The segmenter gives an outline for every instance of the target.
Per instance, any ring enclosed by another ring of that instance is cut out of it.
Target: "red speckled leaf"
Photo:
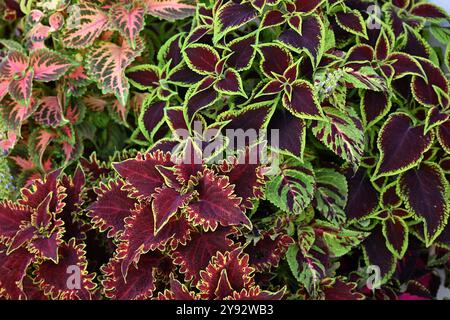
[[[40,264],[35,271],[36,281],[45,294],[53,299],[90,299],[92,292],[96,286],[93,281],[94,274],[89,274],[87,270],[87,261],[85,256],[84,245],[80,244],[76,244],[74,238],[67,243],[62,244],[59,249],[59,262],[57,265],[52,261],[45,261]],[[77,270],[73,266],[78,267],[80,271],[80,289],[76,289],[76,286],[70,289],[70,285],[76,285],[75,281],[69,277]]]
[[[47,96],[40,99],[39,106],[37,110],[34,114],[34,118],[36,122],[43,125],[55,127],[60,125],[63,119],[62,109],[59,100],[57,96]]]
[[[165,154],[160,151],[153,152],[155,153],[138,154],[136,158],[127,160],[114,164],[114,167],[119,174],[137,191],[137,195],[143,197],[150,197],[155,191],[156,187],[161,187],[164,183],[164,178],[157,169],[156,166],[160,166],[171,167],[173,164],[170,159],[171,158],[169,154]]]
[[[31,263],[33,259],[33,255],[29,253],[26,249],[19,249],[8,255],[6,253],[6,248],[0,243],[0,297],[4,297],[10,299],[22,299],[26,297],[23,288],[23,282],[28,267]]]
[[[237,248],[234,250],[223,254],[219,252],[211,258],[211,261],[205,270],[200,272],[201,279],[198,285],[201,298],[210,300],[217,299],[221,300],[232,295],[235,291],[239,292],[243,289],[247,289],[253,285],[254,281],[251,275],[253,273],[254,269],[249,266],[249,256],[242,253],[242,248]]]
[[[174,264],[181,265],[180,270],[181,273],[185,274],[186,281],[193,279],[196,283],[199,279],[199,271],[207,267],[211,257],[216,255],[219,252],[224,252],[233,250],[236,247],[228,237],[231,233],[230,228],[218,228],[215,232],[203,233],[196,233],[191,235],[191,240],[184,246],[179,246],[173,253]]]
[[[12,98],[20,104],[29,105],[32,91],[32,84],[34,73],[31,68],[16,79],[11,81],[9,84],[8,90]]]
[[[185,245],[190,236],[191,229],[186,219],[174,217],[166,223],[164,227],[155,236],[154,229],[154,220],[152,210],[150,205],[146,204],[135,210],[132,216],[125,219],[126,224],[124,232],[120,239],[121,241],[118,248],[118,258],[122,260],[121,265],[122,274],[126,277],[129,267],[132,262],[138,261],[140,256],[148,251],[157,249],[164,250],[167,244],[173,249],[177,247],[180,243]]]
[[[193,1],[183,0],[145,0],[144,2],[147,8],[147,13],[163,19],[171,21],[171,20],[182,19],[192,15],[195,11],[195,6]]]
[[[206,170],[199,179],[195,189],[198,193],[198,200],[193,200],[187,207],[188,217],[195,225],[199,225],[203,227],[206,232],[208,229],[215,230],[219,224],[223,226],[244,225],[251,229],[251,222],[239,206],[242,199],[236,197],[233,186],[230,185],[226,177],[217,176],[211,170]]]
[[[120,179],[116,181],[111,181],[107,184],[101,183],[99,187],[94,189],[94,190],[97,195],[97,201],[90,206],[88,215],[92,220],[93,227],[97,228],[102,232],[108,231],[107,236],[110,237],[115,237],[123,232],[125,228],[125,218],[131,216],[132,211],[137,203],[137,199],[131,198],[128,191],[124,189],[125,183]]]

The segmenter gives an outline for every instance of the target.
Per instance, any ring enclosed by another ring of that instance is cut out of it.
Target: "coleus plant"
[[[434,299],[445,282],[435,271],[448,274],[450,258],[449,192],[450,152],[450,115],[449,110],[450,38],[448,13],[435,5],[421,0],[307,0],[135,1],[7,1],[1,1],[0,39],[0,147],[4,156],[0,159],[0,297],[7,299],[353,299]],[[78,286],[70,285],[68,278],[72,270],[79,270]],[[250,132],[265,133],[259,141],[246,140]],[[240,132],[238,136],[227,136],[229,131]],[[256,162],[249,161],[257,150]]]

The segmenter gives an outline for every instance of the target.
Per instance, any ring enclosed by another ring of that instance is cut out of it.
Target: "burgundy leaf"
[[[292,92],[290,97],[286,94],[284,94],[283,99],[283,103],[284,107],[288,109],[294,116],[301,118],[322,120],[324,116],[316,95],[315,95],[313,86],[309,82],[302,80],[296,80],[292,85]]]
[[[368,175],[364,169],[359,169],[354,175],[351,171],[347,176],[348,182],[348,199],[345,211],[349,220],[358,220],[366,217],[374,212],[378,205],[378,193],[373,186]]]
[[[158,188],[153,196],[152,208],[154,219],[154,234],[157,235],[177,212],[179,208],[185,206],[190,199],[192,195],[190,193],[182,194],[172,188]]]
[[[9,299],[14,299],[14,300],[26,298],[26,294],[24,292],[23,281],[26,276],[26,272],[29,265],[32,263],[33,257],[26,249],[20,249],[15,251],[11,254],[6,254],[6,248],[0,244],[0,297],[5,297]]]
[[[276,44],[266,44],[268,45],[259,46],[258,49],[262,56],[261,66],[261,70],[266,76],[270,78],[274,78],[273,72],[278,75],[283,75],[285,71],[293,62],[293,58],[291,53],[286,49],[280,45]]]
[[[215,68],[217,63],[219,62],[220,58],[216,50],[212,47],[207,45],[198,44],[194,44],[184,49],[183,53],[186,61],[190,68],[199,74],[203,74],[207,75],[215,72]]]

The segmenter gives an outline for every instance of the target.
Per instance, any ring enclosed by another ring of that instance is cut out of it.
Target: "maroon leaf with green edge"
[[[294,2],[295,6],[295,10],[296,12],[307,13],[311,13],[315,11],[323,1],[324,0],[297,0]]]
[[[363,155],[364,151],[364,133],[361,121],[352,109],[348,109],[348,112],[344,112],[335,108],[325,106],[324,111],[327,120],[321,121],[314,121],[311,126],[312,131],[315,137],[323,143],[337,155],[343,159],[351,163],[354,167],[358,166]]]
[[[350,62],[356,62],[356,63],[364,65],[373,61],[374,57],[374,50],[371,46],[363,44],[361,45],[356,45],[354,46],[348,51],[346,59],[346,65],[349,65]]]
[[[377,123],[379,121],[390,111],[392,104],[391,100],[389,96],[386,92],[380,92],[368,90],[365,90],[362,96],[361,103],[361,113],[364,126],[366,129]]]
[[[421,65],[414,57],[408,54],[400,52],[390,54],[387,58],[387,61],[393,68],[395,72],[395,79],[398,79],[407,75],[416,75],[422,77],[426,75]]]
[[[93,188],[97,196],[97,200],[88,208],[89,210],[88,215],[91,219],[92,224],[94,228],[98,228],[102,232],[108,231],[107,234],[108,237],[115,237],[119,235],[124,231],[125,227],[124,219],[130,216],[138,202],[130,196],[128,191],[124,188],[125,184],[122,180],[118,179],[117,181],[111,181],[106,184],[101,183],[98,188]]]
[[[278,10],[272,10],[266,12],[260,24],[261,28],[265,28],[274,27],[283,24],[285,21],[285,19],[282,12]]]
[[[323,24],[319,17],[315,15],[312,15],[307,17],[303,18],[302,24],[302,28],[304,31],[301,36],[299,33],[293,30],[289,30],[285,31],[280,35],[279,40],[285,44],[290,48],[295,51],[300,52],[305,51],[311,58],[316,65],[322,53],[321,52],[325,35],[324,34],[325,32]]]
[[[446,78],[439,67],[437,67],[429,61],[424,59],[419,59],[421,64],[425,74],[426,74],[427,78],[426,80],[421,77],[415,76],[413,77],[411,86],[413,95],[416,100],[420,103],[424,105],[431,106],[436,106],[441,104],[441,99],[436,91],[435,87],[439,88],[444,93],[448,95],[449,91],[448,82]],[[447,97],[442,103],[442,107],[446,108],[449,102]]]
[[[292,90],[290,97],[285,93],[283,96],[283,106],[291,112],[295,116],[299,118],[309,119],[324,120],[324,116],[320,105],[314,90],[313,86],[308,82],[304,80],[295,80],[291,85]]]
[[[450,115],[445,112],[442,112],[439,107],[433,106],[433,107],[429,109],[425,120],[425,132],[427,132],[433,128],[434,128],[443,124],[449,120],[450,119]],[[439,129],[438,130],[438,134],[440,134],[439,133]],[[438,140],[440,136],[438,135]]]
[[[348,187],[348,201],[345,210],[348,220],[360,220],[366,218],[374,212],[378,206],[378,191],[374,187],[370,181],[370,177],[364,169],[360,168],[355,174],[350,170],[347,175]]]
[[[336,21],[341,28],[350,33],[367,38],[366,22],[359,11],[353,10],[351,11],[349,10],[345,12],[340,12],[336,13],[335,18],[336,16]]]
[[[396,186],[396,182],[383,188],[382,192],[381,190],[380,203],[381,207],[384,208],[398,207],[401,203],[402,201],[397,192]]]
[[[101,271],[104,276],[104,280],[102,280],[102,291],[107,298],[117,300],[139,300],[148,299],[152,297],[153,292],[156,288],[155,283],[157,279],[156,275],[164,265],[164,264],[168,258],[158,252],[150,252],[147,254],[143,255],[135,265],[130,266],[126,279],[122,276],[121,267],[121,260],[114,258],[110,260],[107,264],[101,267]]]
[[[362,300],[365,298],[364,294],[357,291],[358,284],[356,283],[344,281],[341,276],[334,279],[330,278],[324,279],[321,283],[321,289],[324,295],[324,300]]]
[[[14,251],[14,253],[7,255],[6,248],[3,244],[0,244],[0,297],[4,298],[17,300],[26,298],[27,297],[24,291],[23,285],[23,281],[26,276],[27,269],[34,259],[34,256],[24,248]]]
[[[387,247],[392,253],[396,258],[401,259],[404,255],[406,251],[408,244],[408,237],[409,233],[407,224],[399,217],[394,214],[394,215],[382,221],[382,232],[386,240]]]
[[[219,81],[215,83],[215,89],[220,92],[227,94],[232,95],[238,94],[246,97],[243,87],[241,78],[238,72],[232,69],[227,69],[224,73]]]
[[[96,40],[109,24],[109,17],[104,11],[92,4],[86,3],[82,3],[70,6],[68,9],[69,16],[66,21],[62,44],[65,46],[71,48],[80,48],[89,46]]]
[[[257,145],[256,147],[248,147],[243,151],[239,151],[239,156],[230,158],[226,161],[222,162],[219,167],[220,173],[228,177],[230,185],[234,185],[234,191],[236,195],[242,199],[241,208],[253,208],[252,200],[263,198],[264,194],[265,176],[264,167],[261,163],[259,155],[261,145]]]
[[[282,46],[277,44],[266,44],[258,46],[258,50],[262,56],[261,63],[261,70],[266,76],[270,78],[274,78],[274,73],[278,75],[283,75],[286,70],[291,66],[293,62],[293,58],[291,52]]]
[[[281,151],[299,158],[302,160],[306,141],[306,125],[305,120],[296,117],[286,110],[278,111],[273,114],[268,125],[268,134],[269,132],[268,140],[272,149]],[[274,130],[278,130],[278,137],[273,137]]]
[[[227,129],[232,130],[236,130],[241,129],[245,131],[252,129],[258,131],[265,128],[271,112],[272,106],[268,104],[263,103],[261,104],[250,105],[245,108],[241,110],[232,110],[221,113],[217,118],[217,121],[223,121],[228,123],[222,128],[226,131]]]
[[[111,8],[109,12],[110,19],[113,26],[118,29],[120,33],[124,35],[130,43],[131,47],[135,48],[136,44],[135,41],[140,32],[144,27],[144,19],[145,9],[142,5],[135,3],[132,7],[128,8],[121,4],[116,5]]]
[[[237,71],[243,71],[249,69],[251,66],[254,58],[256,54],[255,46],[258,39],[258,34],[253,33],[240,38],[235,39],[228,44],[228,48],[232,51],[232,55],[227,59],[227,65],[236,70]]]
[[[449,187],[443,171],[439,166],[433,163],[424,162],[416,168],[407,171],[401,174],[398,185],[399,193],[409,210],[419,219],[424,222],[424,229],[425,239],[427,246],[431,245],[438,235],[440,234],[447,223],[449,212]]]
[[[51,261],[45,261],[38,265],[36,270],[34,271],[35,279],[38,284],[40,289],[43,290],[45,295],[53,299],[63,299],[72,300],[76,299],[85,300],[91,299],[93,291],[97,285],[93,281],[95,274],[89,273],[87,269],[87,260],[85,254],[85,244],[77,244],[73,238],[67,243],[61,244],[59,252],[59,263],[57,264]],[[80,271],[79,275],[81,276],[80,283],[81,287],[77,289],[74,278],[70,279],[69,276],[78,270]],[[69,282],[72,286],[68,286]]]
[[[369,237],[362,243],[363,247],[364,259],[367,266],[378,266],[379,270],[379,276],[382,278],[378,280],[383,284],[391,277],[395,270],[397,260],[387,247],[386,245],[386,241],[384,237],[380,226],[377,226],[371,233]]]
[[[186,113],[189,120],[192,121],[194,116],[198,111],[207,107],[215,103],[219,97],[219,95],[214,87],[215,78],[211,76],[205,78],[196,86],[192,87],[188,94],[187,98],[185,99],[185,103]]]
[[[383,29],[379,34],[375,47],[376,58],[380,61],[386,60],[387,57],[391,50],[391,45],[390,41],[387,36],[385,31]]]
[[[144,154],[138,154],[135,159],[129,159],[112,165],[122,178],[124,178],[136,191],[136,195],[147,198],[151,197],[157,187],[161,187],[164,183],[164,179],[156,167],[161,166],[169,167],[173,165],[170,159],[170,155],[157,150],[156,152]]]
[[[125,68],[132,63],[137,56],[139,56],[143,48],[143,43],[139,39],[135,49],[133,49],[125,42],[123,42],[121,47],[113,43],[105,42],[93,47],[90,51],[88,62],[88,71],[90,75],[97,83],[103,94],[114,93],[121,105],[125,106],[127,102],[129,93],[129,84],[125,75]]]
[[[151,65],[139,65],[127,69],[126,74],[127,78],[129,79],[130,83],[139,89],[144,90],[155,88],[159,87],[160,75],[160,70],[157,66]]]
[[[257,17],[258,11],[254,9],[252,5],[248,3],[239,3],[232,1],[227,2],[219,8],[215,21],[215,23],[217,26],[217,34],[214,36],[220,39],[223,34],[236,29],[239,28]]]
[[[200,74],[206,75],[214,73],[216,70],[216,66],[220,59],[220,57],[216,50],[212,47],[207,45],[201,44],[193,44],[184,49],[183,54],[185,60],[189,67],[194,71]]]
[[[232,295],[233,292],[239,292],[243,289],[247,289],[254,284],[254,280],[251,274],[253,273],[254,269],[249,266],[249,255],[242,252],[242,248],[237,248],[232,251],[228,251],[223,254],[219,252],[211,258],[211,260],[205,270],[200,272],[201,279],[197,286],[200,291],[200,297],[209,300],[217,299],[221,300]]]
[[[280,261],[284,256],[289,246],[294,243],[293,239],[289,236],[285,234],[277,234],[273,232],[263,232],[260,238],[257,238],[255,242],[252,242],[245,247],[244,252],[248,254],[250,259],[249,260],[250,265],[257,271],[261,272],[269,270],[274,267],[277,267]]]
[[[32,52],[30,59],[30,65],[34,71],[34,79],[38,81],[53,81],[58,80],[61,76],[65,74],[67,70],[71,67],[71,63],[67,58],[60,54],[46,49],[39,49]]]
[[[180,194],[176,189],[170,188],[165,187],[163,188],[158,188],[153,196],[152,207],[154,223],[154,234],[157,235],[177,212],[181,208],[185,206],[192,197],[191,193]]]
[[[446,152],[450,154],[450,121],[446,121],[439,126],[437,130],[437,137],[440,144],[444,150]]]
[[[252,226],[250,221],[240,207],[241,199],[236,197],[233,186],[229,182],[229,178],[222,176],[218,176],[213,172],[209,170],[205,170],[202,175],[196,182],[197,184],[195,189],[198,194],[198,198],[194,200],[186,207],[188,219],[195,224],[202,226],[205,231],[214,230],[220,225],[225,226],[243,225],[251,229]]]
[[[430,44],[423,38],[423,36],[413,29],[406,24],[404,24],[406,32],[406,43],[403,49],[403,51],[409,54],[427,59],[431,58],[431,53],[432,49]]]
[[[47,96],[42,98],[41,98],[39,102],[39,106],[37,110],[34,114],[35,121],[43,125],[55,127],[59,126],[63,120],[63,113],[61,105],[59,100],[57,96]]]
[[[156,235],[154,232],[154,219],[151,206],[148,204],[141,204],[141,206],[135,210],[131,216],[125,219],[125,230],[120,238],[120,242],[117,249],[117,258],[121,260],[121,271],[125,279],[130,266],[133,262],[137,262],[142,255],[148,252],[158,249],[162,251],[167,247],[174,249],[180,244],[185,245],[190,238],[191,228],[186,219],[173,217],[163,227]]]
[[[144,0],[144,4],[146,5],[147,11],[148,14],[167,20],[171,21],[179,19],[183,19],[195,13],[196,7],[193,1],[181,0]]]
[[[152,96],[148,96],[144,101],[141,108],[141,113],[138,120],[139,127],[142,133],[149,141],[153,141],[155,136],[165,121],[164,116],[164,111],[168,104],[164,101],[160,101]]]
[[[424,134],[424,125],[415,126],[411,117],[407,113],[398,112],[390,115],[381,129],[377,142],[380,155],[374,175],[374,177],[389,176],[397,174],[406,170],[416,165],[421,160],[424,153],[431,145],[433,141],[433,136],[431,132]]]
[[[445,11],[445,10],[431,3],[418,3],[411,8],[410,13],[414,15],[426,18],[433,19],[448,19],[448,15]]]
[[[203,233],[195,233],[191,235],[191,240],[184,246],[180,246],[172,253],[173,263],[180,266],[179,271],[183,274],[186,281],[193,280],[194,284],[199,280],[199,272],[207,267],[210,261],[211,257],[215,256],[218,252],[232,251],[237,246],[228,237],[232,232],[230,228],[224,228],[220,227],[213,232]]]

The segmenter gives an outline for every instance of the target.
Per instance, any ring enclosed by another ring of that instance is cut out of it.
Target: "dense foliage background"
[[[216,1],[146,0],[89,1],[61,0],[0,0],[0,197],[0,297],[4,299],[432,299],[445,295],[450,264],[449,184],[450,164],[450,108],[449,96],[450,42],[449,15],[441,8],[420,0],[220,0]],[[235,130],[279,132],[279,140],[250,141],[236,146],[224,133]],[[267,151],[271,161],[248,161],[257,149]]]

